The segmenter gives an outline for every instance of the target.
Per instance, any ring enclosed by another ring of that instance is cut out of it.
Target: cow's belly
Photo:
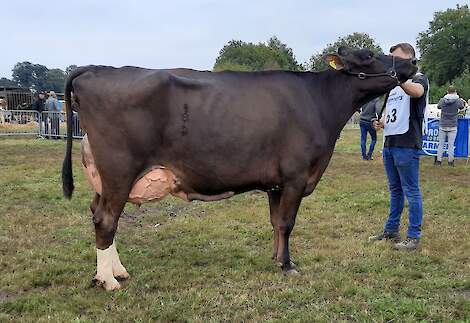
[[[175,175],[169,170],[162,166],[156,165],[151,168],[134,183],[129,195],[128,200],[130,203],[140,204],[164,198],[166,195],[171,194],[179,197],[186,201],[189,201],[188,197],[186,193],[178,189],[178,181]],[[102,191],[102,184],[101,179],[96,167],[87,136],[85,136],[81,143],[82,163],[84,171],[89,182],[95,191],[96,192],[101,195]]]

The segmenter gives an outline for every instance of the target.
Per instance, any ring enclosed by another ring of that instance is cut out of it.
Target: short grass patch
[[[178,321],[212,322],[225,321],[428,321],[470,321],[470,214],[470,166],[459,160],[456,168],[435,168],[430,158],[422,158],[421,178],[425,215],[420,251],[403,253],[393,251],[387,243],[368,244],[366,237],[381,230],[388,211],[388,193],[384,171],[378,150],[373,161],[367,162],[360,160],[358,130],[345,130],[339,140],[331,163],[314,193],[303,201],[291,240],[292,255],[301,272],[299,277],[284,277],[271,262],[272,229],[269,220],[267,198],[263,192],[251,192],[223,201],[208,203],[187,203],[171,198],[138,208],[126,206],[126,216],[120,222],[116,242],[122,261],[132,276],[121,291],[110,293],[90,285],[95,268],[94,232],[88,207],[93,195],[81,171],[78,141],[74,145],[74,172],[76,189],[72,201],[62,199],[60,170],[65,148],[65,142],[34,139],[0,138],[0,320],[101,322],[108,321]],[[405,211],[402,228],[403,234],[407,221]]]

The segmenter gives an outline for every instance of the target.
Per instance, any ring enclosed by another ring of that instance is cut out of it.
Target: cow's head
[[[408,55],[399,51],[392,51],[392,55],[377,54],[369,50],[365,49],[354,50],[344,47],[340,47],[337,54],[330,54],[325,56],[325,60],[330,67],[334,69],[345,73],[359,80],[360,88],[368,88],[377,92],[386,92],[390,90],[398,84],[404,82],[410,78],[417,72],[416,61],[413,54]]]

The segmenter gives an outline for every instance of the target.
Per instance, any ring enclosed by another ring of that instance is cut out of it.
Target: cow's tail
[[[65,99],[66,113],[67,135],[66,154],[63,162],[62,169],[62,175],[63,193],[66,198],[69,199],[71,198],[74,188],[72,166],[72,145],[73,137],[72,130],[73,132],[72,123],[73,114],[72,109],[72,98],[71,98],[73,89],[72,84],[73,80],[77,77],[89,69],[85,67],[80,67],[73,71],[68,77],[65,84]]]

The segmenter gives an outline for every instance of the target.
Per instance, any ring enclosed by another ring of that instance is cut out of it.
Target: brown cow
[[[79,113],[81,124],[88,138],[84,145],[84,160],[93,181],[93,171],[98,180],[97,193],[91,205],[96,235],[97,259],[97,279],[107,289],[120,288],[116,278],[128,278],[128,273],[119,260],[114,241],[119,216],[128,200],[139,203],[171,193],[189,201],[197,199],[207,201],[225,198],[255,189],[267,192],[274,235],[273,257],[286,273],[297,273],[289,257],[289,239],[302,198],[312,193],[329,163],[339,133],[356,109],[368,101],[389,91],[399,83],[408,80],[417,70],[412,61],[375,54],[367,50],[351,50],[342,47],[337,54],[326,56],[327,60],[334,69],[320,73],[279,71],[251,72],[208,72],[185,69],[154,70],[131,67],[116,68],[103,66],[89,66],[80,68],[71,74],[66,83],[66,98],[68,131],[67,151],[63,166],[63,185],[65,197],[70,198],[73,190],[71,158],[72,134],[71,92],[74,99],[73,109]]]

